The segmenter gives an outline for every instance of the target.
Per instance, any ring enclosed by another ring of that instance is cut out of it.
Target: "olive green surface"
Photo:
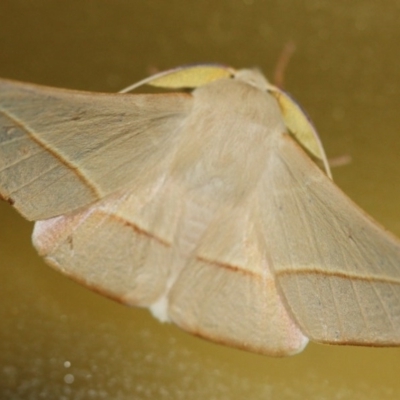
[[[95,91],[116,91],[156,71],[184,64],[203,62],[221,62],[238,68],[257,66],[271,77],[282,49],[291,40],[297,47],[285,74],[285,85],[315,122],[329,157],[351,156],[351,163],[332,169],[336,182],[352,199],[394,233],[400,236],[400,51],[400,2],[371,0],[341,1],[316,0],[302,1],[279,0],[165,1],[1,0],[0,5],[0,76],[55,86]],[[0,399],[219,399],[391,399],[400,397],[400,349],[387,349],[329,346],[311,344],[299,355],[283,359],[268,358],[213,344],[187,334],[172,325],[160,324],[146,310],[124,307],[84,288],[51,269],[38,257],[29,240],[33,225],[25,221],[6,203],[0,203]]]

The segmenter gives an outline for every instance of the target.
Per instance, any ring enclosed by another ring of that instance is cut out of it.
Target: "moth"
[[[125,304],[146,307],[161,321],[171,321],[188,332],[219,343],[272,356],[292,355],[303,350],[309,340],[322,343],[379,346],[396,346],[400,344],[400,242],[360,209],[333,183],[323,147],[313,127],[299,107],[287,94],[270,84],[258,70],[239,70],[217,65],[202,65],[175,69],[151,77],[128,90],[147,84],[176,91],[157,94],[104,94],[58,89],[0,79],[0,195],[28,219],[36,221],[33,234],[33,245],[51,266],[89,287]]]

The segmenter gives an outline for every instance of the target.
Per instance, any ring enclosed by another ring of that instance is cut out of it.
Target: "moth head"
[[[242,81],[263,91],[265,91],[269,89],[271,85],[268,81],[258,69],[254,68],[255,69],[244,69],[236,71],[234,75],[234,78],[238,80]]]

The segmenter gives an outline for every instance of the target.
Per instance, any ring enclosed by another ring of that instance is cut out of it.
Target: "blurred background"
[[[351,156],[351,163],[333,169],[334,180],[352,199],[392,232],[400,236],[400,162],[400,67],[400,1],[354,0],[350,2],[322,0],[230,0],[189,2],[173,0],[96,0],[1,0],[0,5],[0,76],[54,86],[94,91],[114,92],[147,76],[150,72],[190,63],[219,62],[238,68],[258,66],[271,78],[281,51],[292,40],[297,48],[285,74],[285,87],[299,102],[315,123],[329,157]],[[30,238],[33,224],[25,221],[6,202],[0,205],[0,399],[324,399],[391,399],[400,396],[399,364],[400,349],[383,349],[309,345],[302,354],[289,358],[274,359],[216,345],[188,335],[172,325],[159,324],[146,310],[124,307],[87,290],[46,266],[31,247]]]

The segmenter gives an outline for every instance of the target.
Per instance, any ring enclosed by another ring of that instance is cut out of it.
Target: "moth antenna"
[[[295,52],[296,48],[295,42],[291,40],[291,41],[287,42],[282,50],[277,62],[275,69],[274,76],[274,80],[273,78],[274,83],[278,88],[283,89],[284,85],[284,76],[288,65],[290,60]]]

